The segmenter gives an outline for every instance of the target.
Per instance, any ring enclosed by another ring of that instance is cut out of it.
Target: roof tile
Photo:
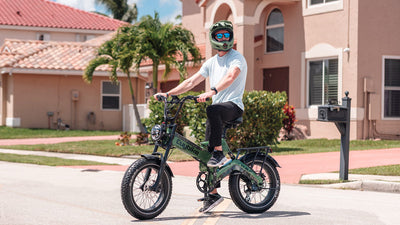
[[[115,30],[119,27],[127,23],[94,13],[92,13],[77,9],[57,3],[46,0],[0,0],[0,25],[28,26],[39,27],[75,29],[102,30],[106,30],[108,31]]]

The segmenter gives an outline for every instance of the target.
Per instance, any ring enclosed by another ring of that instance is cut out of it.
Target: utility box
[[[321,105],[323,106],[318,106],[318,121],[329,122],[346,122],[347,120],[347,107],[339,105]]]

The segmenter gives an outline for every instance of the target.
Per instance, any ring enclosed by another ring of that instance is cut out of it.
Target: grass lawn
[[[273,151],[273,155],[278,155],[299,154],[310,153],[327,152],[340,151],[340,140],[316,139],[308,139],[306,140],[282,141],[278,146],[272,146]],[[376,140],[378,141],[370,140],[354,140],[350,142],[350,150],[359,150],[378,149],[393,148],[400,147],[400,140]]]
[[[23,155],[4,153],[0,153],[0,161],[14,162],[19,163],[24,163],[41,165],[54,166],[64,166],[85,165],[112,165],[110,164],[97,162],[82,160],[78,160],[64,159],[56,157],[50,157],[31,155]]]
[[[153,151],[154,145],[136,146],[116,146],[115,143],[118,140],[106,140],[102,141],[89,141],[73,142],[54,144],[25,145],[5,146],[0,146],[2,148],[25,150],[70,153],[106,156],[116,156],[149,154]],[[77,130],[61,131],[45,129],[36,129],[12,128],[0,126],[0,139],[32,138],[55,137],[88,136],[111,135],[120,135],[119,131],[87,131]],[[316,139],[309,139],[307,140],[284,141],[276,146],[272,146],[273,151],[272,155],[282,155],[299,154],[325,152],[340,151],[340,140]],[[381,140],[377,141],[369,140],[355,140],[350,142],[350,150],[382,149],[400,147],[400,140]],[[179,161],[192,160],[192,158],[179,150],[175,149],[171,155],[170,160],[175,161]],[[397,169],[395,173],[400,174]]]
[[[153,151],[154,145],[132,146],[116,146],[114,140],[105,140],[103,141],[91,141],[71,142],[55,144],[25,145],[5,146],[0,147],[3,148],[25,150],[32,150],[54,152],[70,153],[85,154],[107,156],[113,156],[117,157],[127,155],[134,155],[149,154]],[[273,151],[272,155],[279,155],[298,154],[324,152],[339,151],[340,149],[340,140],[314,139],[310,139],[308,140],[304,140],[288,141],[282,142],[278,145],[272,147]],[[351,141],[350,146],[351,150],[357,150],[376,149],[400,147],[400,141],[381,140],[379,141]],[[187,160],[192,160],[192,158],[179,150],[175,149],[170,160],[178,161]]]
[[[385,166],[369,167],[365,168],[351,169],[349,170],[349,174],[379,175],[382,176],[400,176],[400,165],[389,165]],[[299,184],[317,184],[315,185],[324,184],[330,184],[339,183],[350,182],[352,181],[334,180],[301,180],[300,179]]]
[[[2,126],[0,126],[0,139],[9,139],[32,138],[38,138],[61,137],[66,137],[87,136],[120,135],[121,132],[117,131],[96,131],[74,130],[67,130],[69,131],[62,130],[40,129],[13,128]]]
[[[391,176],[400,176],[400,165],[388,165],[386,166],[381,166],[364,168],[352,169],[349,170],[349,174],[361,174],[372,175]]]

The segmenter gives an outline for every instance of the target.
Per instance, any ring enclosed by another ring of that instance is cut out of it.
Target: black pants
[[[243,110],[236,105],[235,103],[231,102],[226,102],[224,103],[219,103],[211,105],[207,107],[207,115],[206,132],[205,137],[208,142],[209,140],[209,146],[211,150],[216,146],[221,146],[221,140],[223,129],[223,121],[231,121],[236,119],[242,116]]]

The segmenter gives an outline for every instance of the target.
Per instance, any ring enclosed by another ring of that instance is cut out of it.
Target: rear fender
[[[281,167],[278,163],[272,156],[268,155],[267,156],[266,160],[270,162],[273,166],[281,168]],[[245,155],[240,158],[241,161],[244,162],[245,162],[246,159],[253,160],[256,154],[257,153],[252,153]],[[264,154],[258,154],[257,157],[263,157],[266,155]]]

